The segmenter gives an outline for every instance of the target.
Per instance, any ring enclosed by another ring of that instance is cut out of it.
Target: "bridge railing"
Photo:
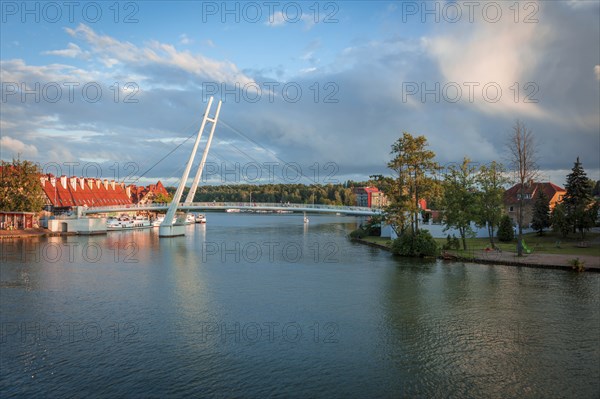
[[[312,204],[282,203],[268,203],[246,202],[194,202],[192,203],[180,203],[179,208],[203,208],[208,209],[212,208],[225,209],[236,209],[269,208],[285,210],[289,210],[300,209],[298,210],[312,209],[319,210],[326,209],[342,213],[350,211],[376,214],[381,212],[381,209],[356,206],[344,206],[334,205]],[[169,203],[153,203],[151,204],[133,204],[109,206],[88,207],[83,213],[90,213],[127,211],[161,209],[166,209]]]

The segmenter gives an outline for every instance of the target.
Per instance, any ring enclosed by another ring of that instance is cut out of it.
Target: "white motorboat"
[[[195,217],[195,223],[206,223],[206,216],[203,214],[197,214]]]
[[[307,224],[309,223],[309,221],[308,217],[305,216],[304,219],[304,223]]]
[[[112,231],[149,228],[153,226],[147,217],[139,216],[132,217],[128,215],[122,215],[118,218],[112,217],[108,219],[106,224],[107,230]]]
[[[185,224],[193,224],[197,221],[195,221],[195,216],[192,214],[187,214],[186,217]]]
[[[238,213],[242,210],[234,208],[229,208],[231,209],[226,209],[226,212],[229,213]]]
[[[160,214],[152,223],[152,226],[155,227],[159,227],[163,222],[165,218],[165,215]],[[173,224],[175,224],[177,218],[175,216],[172,220]]]
[[[160,225],[164,220],[165,216],[163,215],[159,215],[152,223],[153,226],[155,227],[159,227]]]

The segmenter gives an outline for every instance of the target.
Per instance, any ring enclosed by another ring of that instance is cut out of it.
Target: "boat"
[[[137,229],[143,229],[152,227],[152,224],[147,217],[139,216],[132,217],[128,215],[122,215],[118,218],[112,217],[108,219],[106,224],[107,230],[112,231],[126,230]]]
[[[154,227],[158,227],[161,225],[165,218],[165,215],[160,215],[152,222],[152,226]],[[176,217],[174,217],[172,222],[173,222],[174,225],[176,221]]]
[[[192,214],[188,214],[186,215],[185,224],[193,224],[197,221],[195,221],[195,216]]]
[[[203,214],[197,214],[195,217],[195,223],[206,223],[206,216]]]
[[[308,217],[305,216],[304,219],[304,223],[307,224],[309,223],[309,221]]]
[[[229,208],[231,209],[226,209],[226,212],[229,213],[238,213],[242,210],[234,208]]]
[[[155,227],[159,227],[160,225],[164,220],[165,216],[163,215],[159,215],[152,223],[153,226]]]

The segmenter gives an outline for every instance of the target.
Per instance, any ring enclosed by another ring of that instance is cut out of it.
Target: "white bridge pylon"
[[[164,220],[159,227],[159,237],[171,237],[185,235],[185,227],[183,223],[173,223],[173,219],[175,215],[183,193],[201,138],[207,122],[212,124],[209,136],[202,158],[188,194],[184,203],[192,203],[195,195],[212,140],[218,119],[222,102],[219,100],[214,117],[209,117],[214,97],[210,97],[207,106],[202,122],[191,153],[179,185],[169,206]]]

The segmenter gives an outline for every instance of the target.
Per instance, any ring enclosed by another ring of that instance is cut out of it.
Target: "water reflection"
[[[0,396],[78,396],[87,393],[104,396],[311,396],[396,397],[595,397],[600,389],[600,339],[595,332],[600,321],[600,275],[543,270],[399,259],[381,250],[349,242],[345,234],[357,227],[355,218],[312,216],[308,227],[299,215],[246,215],[208,214],[208,225],[188,225],[186,237],[159,238],[156,230],[115,232],[104,236],[57,237],[18,241],[2,250],[0,318],[2,335]],[[281,332],[285,324],[301,332],[295,340]],[[64,334],[58,339],[47,339],[58,324]],[[25,342],[21,341],[21,322],[28,322]],[[77,339],[70,340],[69,326],[76,326]],[[56,248],[64,250],[61,261],[56,258]],[[269,336],[265,326],[273,327]],[[257,326],[264,329],[258,337]]]

